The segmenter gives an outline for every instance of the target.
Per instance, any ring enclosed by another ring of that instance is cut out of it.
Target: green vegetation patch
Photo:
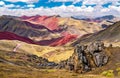
[[[113,70],[106,70],[108,71],[104,71],[100,74],[107,77],[114,77],[114,75]]]

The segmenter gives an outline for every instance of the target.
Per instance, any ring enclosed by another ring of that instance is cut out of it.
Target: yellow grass
[[[84,75],[71,72],[65,70],[51,69],[36,69],[31,67],[19,66],[10,65],[6,64],[0,63],[0,78],[106,78],[108,77],[104,77],[100,75],[96,75],[86,74]]]
[[[92,23],[91,25],[89,22],[88,22],[81,20],[77,20],[70,18],[59,18],[59,20],[58,24],[60,25],[64,25],[65,24],[69,26],[73,26],[78,29],[80,30],[80,34],[84,35],[82,34],[95,33],[93,32],[98,31],[102,29],[101,26],[100,26],[97,24],[93,22]]]
[[[17,48],[16,52],[27,53],[34,54],[38,56],[42,56],[43,57],[48,58],[48,60],[56,62],[58,62],[62,60],[65,60],[71,56],[73,52],[73,48],[68,48],[60,47],[56,47],[42,46],[32,44],[28,44],[20,41],[8,40],[0,40],[0,50],[7,51],[13,51],[15,47],[19,44],[21,44],[19,48]],[[47,54],[52,53],[52,55],[50,56]]]

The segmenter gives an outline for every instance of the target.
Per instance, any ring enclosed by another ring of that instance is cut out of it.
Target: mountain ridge
[[[16,35],[28,38],[33,41],[37,43],[38,42],[44,45],[53,45],[53,44],[57,46],[59,45],[60,46],[64,45],[74,40],[83,35],[96,32],[102,29],[101,27],[97,26],[95,25],[97,24],[90,24],[84,21],[75,20],[70,18],[65,18],[57,16],[38,16],[40,15],[34,16],[25,16],[21,17],[7,16],[6,17],[5,15],[0,17],[0,31],[2,32],[6,31],[4,32],[10,32],[16,34]],[[93,28],[95,27],[96,29]],[[47,43],[49,44],[46,44]]]
[[[73,45],[77,43],[90,43],[92,41],[102,41],[106,43],[112,44],[115,45],[113,44],[117,45],[117,42],[120,47],[119,41],[120,43],[120,30],[119,32],[120,28],[120,21],[119,21],[115,23],[114,24],[109,26],[105,29],[103,30],[98,32],[91,35],[89,35],[77,40],[74,44],[73,42]]]

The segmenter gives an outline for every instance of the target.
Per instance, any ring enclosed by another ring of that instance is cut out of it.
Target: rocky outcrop
[[[82,73],[92,70],[93,68],[100,67],[106,64],[107,64],[108,60],[109,57],[107,55],[104,49],[105,49],[104,44],[104,43],[100,41],[97,41],[93,42],[90,44],[86,46],[85,45],[81,45],[79,44],[75,46],[77,47],[75,47],[73,55],[68,59],[64,61],[61,62],[58,66],[58,68],[65,68],[71,71],[76,71],[74,72]]]
[[[96,66],[99,67],[103,66],[104,65],[108,62],[108,58],[106,54],[105,53],[104,48],[105,50],[104,43],[100,41],[95,41],[95,42],[90,44],[87,48],[88,53],[89,52],[93,59]]]

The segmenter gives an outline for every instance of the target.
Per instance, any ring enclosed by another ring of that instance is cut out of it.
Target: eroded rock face
[[[61,62],[58,66],[58,68],[66,68],[71,71],[76,71],[74,72],[82,73],[92,70],[92,68],[100,67],[104,65],[108,62],[108,57],[105,52],[104,49],[105,49],[104,44],[104,43],[100,41],[96,41],[94,42],[93,42],[90,44],[86,46],[85,45],[81,45],[79,44],[75,46],[77,47],[75,47],[73,55],[68,59],[64,61]]]
[[[100,41],[94,41],[96,42],[92,42],[90,45],[89,44],[87,48],[88,54],[89,52],[92,57],[94,62],[97,67],[100,67],[104,65],[108,62],[108,56],[106,54],[104,48],[105,50],[104,43]]]
[[[68,59],[67,65],[71,68],[71,63],[73,65],[74,69],[72,69],[76,72],[78,72],[82,73],[84,69],[84,71],[89,71],[90,70],[90,66],[88,60],[86,56],[86,54],[85,50],[87,47],[83,45],[79,45],[79,44],[75,47],[73,55]],[[70,59],[70,63],[69,61]]]

